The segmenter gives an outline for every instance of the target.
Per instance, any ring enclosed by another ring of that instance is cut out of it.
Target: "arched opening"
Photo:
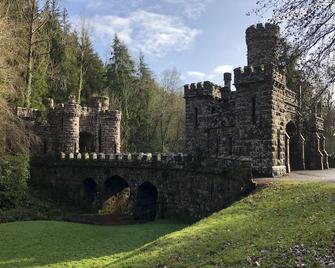
[[[102,207],[100,211],[99,210],[100,214],[126,215],[128,214],[128,210],[130,190],[129,185],[126,180],[125,180],[119,176],[112,176],[105,181],[101,200],[102,202]]]
[[[290,120],[286,126],[286,131],[287,135],[286,139],[287,139],[285,144],[286,146],[286,161],[287,171],[289,172],[295,170],[297,170],[299,165],[298,160],[297,154],[299,151],[299,142],[298,138],[296,125],[291,121]]]
[[[94,207],[96,199],[97,191],[97,184],[94,179],[90,178],[88,178],[84,180],[82,184],[82,193],[81,193],[84,206],[90,209],[91,209]]]
[[[157,208],[157,202],[158,192],[156,187],[152,184],[148,182],[145,182],[139,186],[137,194],[137,202],[136,216],[137,220],[146,221],[152,221],[156,218]]]
[[[94,141],[94,136],[90,133],[83,131],[85,132],[80,132],[79,143],[79,149],[80,153],[93,152],[95,152]]]

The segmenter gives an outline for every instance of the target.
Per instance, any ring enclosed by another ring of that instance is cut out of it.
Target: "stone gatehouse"
[[[233,92],[231,84],[232,76],[229,72],[224,74],[224,86],[219,86],[207,81],[185,85],[184,92],[186,103],[186,128],[187,152],[194,155],[216,158],[227,156],[250,156],[252,160],[252,167],[254,175],[265,176],[280,176],[292,170],[305,169],[328,169],[328,155],[325,149],[325,142],[321,103],[316,104],[308,122],[303,121],[299,115],[301,105],[300,101],[301,97],[300,93],[287,87],[285,74],[279,66],[281,43],[279,27],[271,24],[258,24],[247,28],[246,35],[248,66],[234,69],[234,84],[237,90]]]
[[[119,153],[121,145],[121,135],[120,130],[121,116],[121,112],[117,110],[111,110],[109,106],[109,99],[106,97],[91,97],[88,101],[88,106],[82,106],[77,104],[73,96],[70,96],[67,102],[56,105],[52,99],[49,100],[49,105],[46,118],[43,118],[42,114],[39,110],[17,107],[17,115],[25,121],[39,138],[31,144],[31,154],[36,155],[64,152],[65,153],[91,152],[110,153]]]

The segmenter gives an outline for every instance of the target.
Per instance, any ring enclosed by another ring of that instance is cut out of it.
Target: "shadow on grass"
[[[170,221],[161,220],[155,222],[137,225],[117,226],[99,226],[49,221],[20,222],[0,224],[0,267],[25,267],[51,265],[62,267],[68,263],[75,267],[104,265],[104,257],[108,258],[109,262],[135,249],[140,248],[146,244],[151,242],[166,234],[182,229],[186,225]]]
[[[290,183],[288,184],[272,185],[259,191],[226,209],[183,230],[166,236],[109,262],[108,267],[162,267],[166,266],[173,267],[202,267],[198,264],[220,267],[245,267],[254,266],[254,263],[248,263],[247,259],[259,258],[266,267],[272,266],[273,262],[282,267],[294,265],[295,257],[290,253],[290,249],[298,244],[305,244],[317,251],[321,248],[327,249],[332,241],[332,236],[335,232],[335,228],[332,224],[335,214],[335,186],[331,185],[312,183],[308,184]],[[314,267],[313,257],[306,254],[305,259],[311,259],[309,264]]]

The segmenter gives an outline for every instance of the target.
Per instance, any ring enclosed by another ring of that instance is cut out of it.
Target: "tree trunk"
[[[29,25],[28,42],[27,66],[26,73],[26,88],[25,101],[24,105],[29,108],[31,104],[32,83],[32,79],[33,73],[32,75],[33,69],[33,46],[34,28],[33,30],[34,19],[35,1],[32,1],[32,5],[31,10]]]

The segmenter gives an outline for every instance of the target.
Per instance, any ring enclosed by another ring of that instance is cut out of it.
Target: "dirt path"
[[[326,170],[311,170],[295,171],[283,177],[275,178],[258,178],[254,179],[257,184],[265,184],[269,182],[273,182],[287,180],[293,180],[312,181],[310,182],[317,181],[335,183],[335,169],[330,169]]]

